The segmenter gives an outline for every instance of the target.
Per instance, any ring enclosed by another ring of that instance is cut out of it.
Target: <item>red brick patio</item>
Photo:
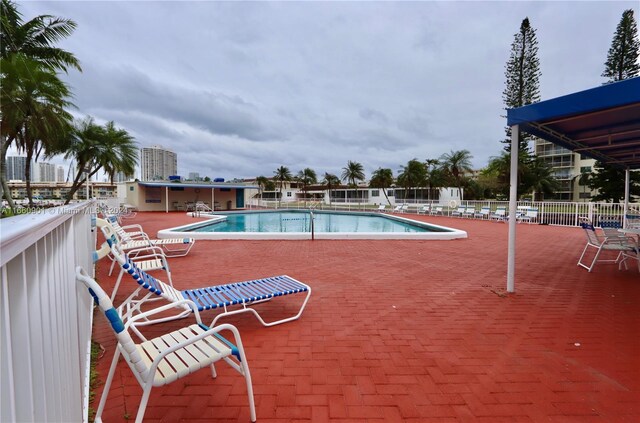
[[[598,264],[592,274],[575,265],[586,240],[581,229],[522,224],[517,227],[516,294],[505,295],[507,224],[445,217],[412,217],[468,231],[469,239],[452,241],[198,241],[188,257],[171,259],[174,284],[179,289],[285,274],[310,284],[314,292],[301,319],[266,329],[249,313],[221,320],[239,328],[252,372],[258,422],[315,422],[565,421],[640,422],[640,276],[636,267],[620,272],[616,265]],[[250,421],[244,379],[221,363],[214,381],[207,369],[152,392],[145,422]],[[103,416],[105,422],[123,422],[134,418],[142,392],[125,363],[121,361]],[[130,222],[140,223],[151,235],[164,228],[196,220],[181,213],[141,213]],[[115,345],[102,317],[97,317],[94,337],[107,349],[97,365],[102,378],[106,376]],[[260,305],[265,317],[295,310],[296,296]],[[98,280],[110,291],[116,276],[107,277],[108,262],[99,263]],[[185,320],[149,327],[146,332],[153,336],[185,324]],[[134,288],[132,284],[123,284],[116,305]],[[203,320],[208,324],[214,314],[203,313]],[[99,387],[93,407],[102,394]]]

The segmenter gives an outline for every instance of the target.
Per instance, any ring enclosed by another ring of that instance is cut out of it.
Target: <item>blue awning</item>
[[[507,110],[507,122],[508,126],[519,125],[521,130],[576,152],[608,164],[630,169],[640,169],[640,77],[605,85],[587,90],[514,109]]]

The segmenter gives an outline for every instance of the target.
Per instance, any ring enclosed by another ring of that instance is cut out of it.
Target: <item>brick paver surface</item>
[[[318,422],[563,421],[640,422],[640,275],[633,262],[627,272],[609,264],[598,264],[592,274],[575,265],[586,240],[581,229],[522,224],[517,229],[516,294],[506,294],[507,224],[445,217],[411,216],[468,231],[469,239],[450,241],[198,241],[188,257],[171,259],[174,285],[180,289],[286,274],[310,284],[313,291],[305,312],[299,320],[266,329],[250,313],[222,319],[240,329],[252,373],[258,422]],[[221,363],[215,380],[206,369],[152,392],[144,421],[250,421],[244,379]],[[142,392],[125,363],[121,360],[103,417],[106,422],[133,420]],[[182,213],[141,213],[129,222],[140,223],[151,235],[164,228],[196,220]],[[97,317],[94,337],[106,350],[97,367],[102,378],[106,377],[115,342],[102,317]],[[295,312],[301,298],[290,296],[258,306],[266,319]],[[190,318],[147,327],[145,333],[155,336],[191,322]],[[116,276],[107,276],[108,264],[105,260],[98,267],[99,282],[110,291]],[[117,294],[116,306],[135,288],[128,280]],[[209,323],[215,314],[204,312],[203,321]],[[94,409],[102,392],[99,386]]]

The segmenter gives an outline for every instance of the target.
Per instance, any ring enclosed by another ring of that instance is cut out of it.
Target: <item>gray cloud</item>
[[[89,114],[102,121],[110,120],[130,131],[141,145],[162,144],[178,152],[179,172],[231,178],[273,174],[274,168],[286,164],[294,173],[305,167],[338,174],[349,159],[362,162],[368,175],[379,166],[396,170],[409,159],[436,158],[450,150],[469,149],[478,168],[501,151],[505,120],[501,96],[504,85],[504,67],[511,43],[523,17],[529,17],[538,34],[542,74],[541,91],[545,99],[596,86],[603,82],[600,76],[615,27],[624,9],[639,9],[637,2],[174,2],[39,2],[20,3],[25,19],[44,13],[75,19],[79,29],[61,44],[81,59],[84,73],[71,72],[67,78],[72,85],[79,114]]]

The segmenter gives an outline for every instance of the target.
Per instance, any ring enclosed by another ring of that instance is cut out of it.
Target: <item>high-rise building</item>
[[[199,172],[189,172],[189,174],[188,179],[194,181],[198,181],[201,179],[199,175]]]
[[[168,180],[169,176],[177,174],[177,154],[170,150],[165,149],[161,146],[158,145],[154,146],[141,148],[140,158],[141,170],[141,180],[145,181],[156,180]]]
[[[535,144],[535,154],[544,160],[546,164],[552,168],[552,174],[560,182],[560,189],[557,190],[553,198],[544,197],[548,200],[554,199],[561,201],[589,201],[592,194],[591,190],[587,186],[579,185],[580,177],[583,173],[589,173],[593,171],[595,160],[580,155],[546,140],[536,139]]]
[[[56,171],[56,182],[65,182],[66,178],[65,174],[65,170],[63,166],[57,166]]]
[[[134,179],[133,175],[127,175],[123,172],[116,172],[114,175],[113,181],[114,183],[123,182],[129,181]]]
[[[16,180],[25,181],[25,175],[26,165],[27,161],[25,156],[6,156],[6,179],[10,181],[11,180]]]
[[[43,162],[38,162],[33,169],[33,173],[32,182],[56,182],[56,165],[54,164]]]

